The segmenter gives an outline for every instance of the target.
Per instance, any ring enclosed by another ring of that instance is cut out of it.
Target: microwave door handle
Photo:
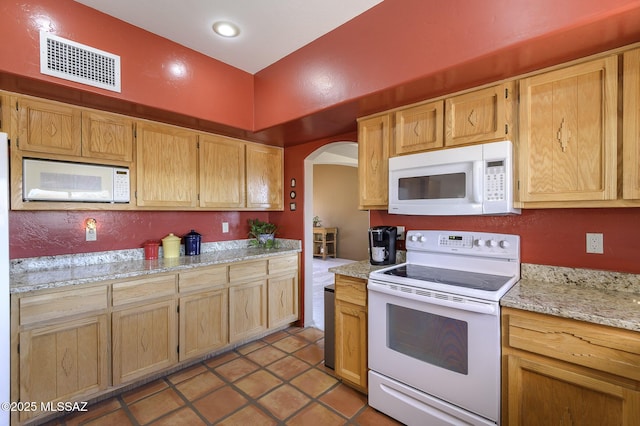
[[[483,193],[483,161],[473,161],[472,184],[472,196],[473,202],[479,204],[483,202],[482,191]]]

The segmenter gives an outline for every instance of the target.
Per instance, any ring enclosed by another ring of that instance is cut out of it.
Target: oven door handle
[[[467,311],[490,315],[498,315],[498,311],[495,305],[490,303],[485,303],[474,301],[460,296],[460,300],[464,300],[467,302],[459,302],[446,299],[442,299],[430,296],[424,296],[413,293],[390,289],[387,285],[374,282],[374,281],[369,280],[367,287],[369,290],[419,302],[442,306]],[[433,293],[438,293],[433,291],[425,290],[426,292]]]

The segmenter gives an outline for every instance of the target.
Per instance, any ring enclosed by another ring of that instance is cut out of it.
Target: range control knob
[[[485,241],[482,239],[476,239],[474,243],[477,247],[481,247],[485,246]]]
[[[415,242],[419,240],[421,238],[423,238],[421,234],[412,234],[410,237],[410,241]]]
[[[418,241],[420,242],[424,242],[426,241],[426,237],[422,235],[419,235],[418,237]]]
[[[510,247],[510,243],[508,241],[504,240],[502,240],[501,242],[500,240],[499,246],[504,249]]]
[[[499,244],[494,240],[490,240],[487,242],[487,246],[490,247],[495,247]]]

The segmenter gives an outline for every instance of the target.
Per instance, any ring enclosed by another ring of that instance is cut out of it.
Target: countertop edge
[[[149,275],[185,271],[191,269],[259,259],[302,252],[300,248],[292,248],[288,247],[271,249],[245,248],[210,252],[195,256],[181,256],[177,258],[163,258],[152,260],[137,260],[54,269],[12,273],[10,277],[10,294],[19,294],[51,289],[141,277]]]

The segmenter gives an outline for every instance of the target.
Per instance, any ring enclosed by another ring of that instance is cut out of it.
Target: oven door
[[[432,397],[444,406],[460,407],[498,424],[500,405],[500,350],[499,303],[457,296],[372,280],[368,280],[368,300],[368,353],[370,370],[422,392]]]

